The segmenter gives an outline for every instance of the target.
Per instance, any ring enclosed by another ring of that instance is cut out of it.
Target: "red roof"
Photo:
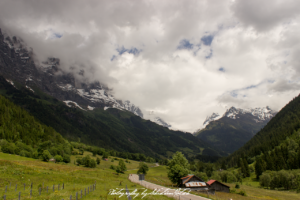
[[[210,185],[216,181],[217,180],[210,180],[206,183],[209,185]]]

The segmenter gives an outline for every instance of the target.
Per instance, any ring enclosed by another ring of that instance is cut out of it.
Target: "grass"
[[[117,165],[118,161],[111,162],[111,160],[105,161],[101,160],[101,163],[95,168],[88,168],[74,165],[75,156],[71,156],[72,163],[66,164],[57,164],[14,155],[6,154],[0,152],[0,199],[2,199],[5,194],[7,199],[17,199],[19,192],[21,192],[21,200],[32,199],[42,200],[47,199],[56,200],[69,199],[71,194],[74,200],[77,191],[80,197],[80,191],[86,189],[96,182],[96,190],[91,192],[85,197],[82,198],[89,200],[100,199],[107,199],[111,200],[116,199],[127,199],[127,196],[120,197],[113,195],[109,195],[110,190],[113,189],[120,188],[125,189],[126,185],[131,190],[136,189],[141,193],[145,189],[141,186],[130,182],[127,178],[130,173],[136,173],[139,162],[130,160],[130,163],[126,163],[127,167],[130,170],[123,174],[119,174],[108,168],[112,164]],[[157,199],[155,196],[148,196],[142,199],[150,200]],[[30,199],[30,184],[33,183],[33,190],[32,188],[33,197]],[[58,184],[60,184],[60,189],[64,182],[65,190],[58,190]],[[40,197],[38,191],[38,187],[42,187],[42,191]],[[172,199],[160,195],[159,199]],[[55,186],[55,192],[51,191],[54,184]],[[49,186],[49,191],[47,194],[46,187]],[[5,187],[8,186],[7,192],[5,193]],[[91,153],[85,152],[84,156]],[[153,164],[148,163],[149,166],[153,166]],[[17,191],[15,191],[16,183],[17,185]],[[137,197],[134,199],[141,199],[141,197]],[[26,184],[24,191],[24,183]],[[96,157],[90,156],[94,159]]]
[[[218,192],[214,195],[209,195],[209,198],[215,200],[226,200],[230,199],[237,200],[250,200],[254,199],[269,200],[300,200],[300,195],[295,192],[291,191],[283,191],[264,189],[259,187],[259,183],[256,181],[254,181],[254,176],[243,180],[243,185],[240,184],[240,189],[234,189],[235,185],[236,184],[224,183],[229,186],[231,190],[235,190],[235,193],[228,193]],[[151,168],[148,172],[145,179],[150,182],[172,188],[172,184],[167,176],[167,170],[166,166],[158,166],[160,167]],[[196,192],[190,192],[193,194],[201,196],[208,198],[208,194]],[[247,196],[243,196],[237,193],[242,192],[240,191],[245,191]]]

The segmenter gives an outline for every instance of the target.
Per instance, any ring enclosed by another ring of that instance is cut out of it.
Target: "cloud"
[[[300,1],[290,0],[285,1],[281,0],[273,1],[275,0],[266,0],[262,1],[258,0],[250,0],[252,1],[244,0],[238,0],[233,4],[232,9],[237,18],[244,24],[247,26],[255,27],[254,28],[259,31],[267,31],[274,28],[282,23],[288,23],[296,17],[299,17],[300,5]]]
[[[300,68],[299,5],[298,1],[270,1],[206,0],[200,1],[192,0],[187,2],[178,0],[166,1],[144,1],[122,0],[103,1],[95,0],[86,1],[76,0],[71,1],[45,0],[2,0],[0,4],[0,26],[7,34],[20,36],[28,46],[33,48],[37,64],[49,57],[60,57],[62,69],[73,73],[79,78],[91,81],[97,80],[108,85],[116,97],[124,100],[128,100],[141,107],[145,114],[150,110],[177,129],[193,131],[201,127],[206,116],[214,112],[222,113],[230,106],[245,108],[267,106],[279,110],[295,96],[299,94],[299,82]],[[84,77],[77,75],[84,69]]]

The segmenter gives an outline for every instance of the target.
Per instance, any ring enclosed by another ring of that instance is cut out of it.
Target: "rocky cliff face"
[[[34,91],[32,88],[37,87],[46,93],[56,98],[61,101],[68,102],[73,102],[84,109],[89,110],[92,108],[109,108],[109,107],[127,110],[141,117],[143,117],[141,110],[129,101],[116,100],[113,96],[109,94],[109,90],[98,82],[88,83],[83,83],[75,79],[75,77],[70,73],[64,72],[60,67],[60,60],[57,58],[48,58],[48,60],[42,61],[39,66],[34,63],[34,53],[32,49],[28,48],[22,40],[16,37],[10,37],[2,33],[0,28],[0,74],[2,75],[11,82],[17,82]]]

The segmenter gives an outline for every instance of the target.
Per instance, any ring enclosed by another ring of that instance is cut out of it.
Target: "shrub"
[[[55,162],[62,162],[63,161],[63,157],[59,155],[57,155],[53,158],[57,161]]]
[[[235,186],[235,188],[239,189],[240,187],[241,186],[237,183]]]
[[[115,170],[116,168],[113,164],[112,166],[111,164],[110,169]]]
[[[242,190],[236,194],[239,194],[243,196],[247,196],[245,191],[243,190]]]
[[[44,150],[42,156],[42,160],[48,162],[51,157],[51,155],[48,150]]]
[[[65,154],[64,154],[63,158],[63,162],[68,163],[70,163],[71,160],[69,155]]]
[[[91,159],[89,167],[91,168],[95,168],[96,166],[96,161],[93,159]]]

